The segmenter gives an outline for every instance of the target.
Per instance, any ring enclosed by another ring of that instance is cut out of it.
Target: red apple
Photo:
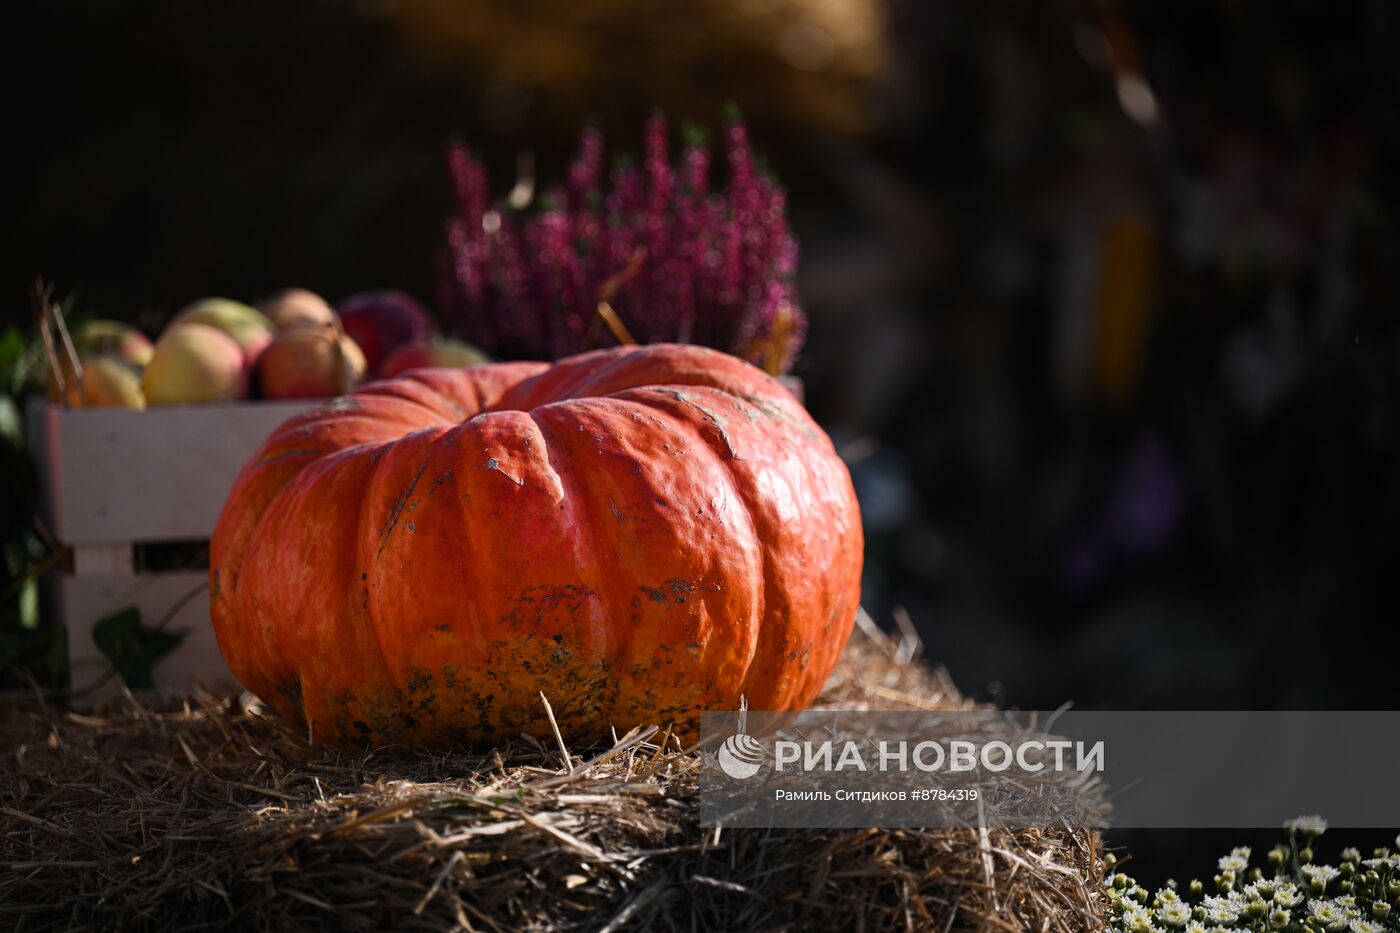
[[[138,369],[148,364],[153,354],[153,345],[141,332],[124,323],[104,320],[91,320],[77,327],[72,334],[72,339],[79,358],[85,360],[102,356],[109,356]]]
[[[336,309],[345,332],[357,343],[364,354],[371,375],[378,375],[385,360],[400,346],[427,341],[435,331],[432,321],[420,304],[407,294],[392,289],[355,294],[341,302]]]
[[[430,341],[402,346],[393,352],[382,364],[379,375],[384,379],[412,369],[425,368],[462,368],[487,362],[491,359],[478,348],[455,340],[435,338]]]
[[[365,357],[355,342],[345,334],[338,334],[333,326],[307,324],[281,332],[262,354],[258,362],[258,373],[262,395],[268,399],[313,398],[335,396],[350,391],[360,382],[365,372]]]

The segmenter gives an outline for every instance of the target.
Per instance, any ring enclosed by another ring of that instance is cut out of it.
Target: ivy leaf
[[[184,638],[183,634],[154,629],[142,624],[140,612],[136,607],[127,607],[100,620],[93,626],[93,639],[96,646],[111,663],[129,689],[154,689],[153,669],[156,663],[176,648]]]

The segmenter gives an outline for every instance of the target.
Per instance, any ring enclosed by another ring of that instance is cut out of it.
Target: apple
[[[145,400],[140,385],[141,376],[139,371],[114,356],[93,356],[82,360],[82,383],[74,376],[71,365],[65,361],[62,367],[65,379],[62,393],[51,373],[47,385],[48,398],[55,403],[66,400],[66,406],[72,408],[122,408],[140,410],[145,408]]]
[[[147,406],[141,387],[141,377],[132,369],[114,357],[97,357],[84,364],[84,383],[86,387],[88,408],[120,408],[136,410],[142,410]]]
[[[234,339],[242,349],[249,363],[255,362],[258,356],[272,340],[274,328],[272,322],[262,313],[247,305],[225,298],[204,298],[185,307],[172,319],[172,324],[197,323],[215,327]]]
[[[151,342],[136,329],[123,323],[105,320],[93,320],[80,325],[73,330],[71,336],[74,349],[85,370],[97,359],[110,357],[131,371],[138,380],[141,369],[149,362],[154,349]],[[83,401],[65,349],[59,344],[58,350],[69,407],[82,407]],[[38,379],[46,383],[48,399],[57,403],[62,399],[57,380],[46,360],[37,373]],[[89,384],[89,403],[91,403],[92,388]]]
[[[248,379],[247,357],[237,341],[221,329],[203,323],[181,322],[170,326],[156,343],[155,351],[141,378],[141,388],[149,405],[203,403],[240,399],[246,395]]]
[[[456,340],[435,338],[430,341],[405,345],[394,351],[384,362],[380,370],[380,377],[388,378],[412,369],[435,367],[440,368],[462,368],[489,362],[490,358],[478,348]]]
[[[261,309],[279,331],[304,324],[328,325],[335,323],[336,314],[322,297],[308,290],[300,288],[288,288],[271,296],[262,303]]]
[[[72,333],[73,344],[81,361],[102,356],[114,357],[129,365],[141,368],[147,365],[153,353],[153,344],[137,329],[121,322],[106,320],[91,320],[78,326]]]
[[[365,356],[353,340],[330,325],[305,324],[279,333],[260,358],[257,367],[262,396],[269,399],[314,398],[340,395],[353,389],[364,376],[366,369]]]
[[[425,342],[431,337],[435,329],[429,316],[417,301],[405,293],[392,290],[357,293],[345,299],[336,307],[343,329],[359,346],[364,353],[371,375],[379,374],[381,366],[393,351],[406,344]]]

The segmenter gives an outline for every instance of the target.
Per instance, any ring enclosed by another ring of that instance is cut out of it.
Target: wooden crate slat
[[[111,544],[209,539],[226,497],[241,466],[271,432],[285,420],[318,404],[315,400],[158,408],[140,412],[108,409],[69,410],[44,404],[31,422],[36,432],[33,448],[41,461],[48,518],[59,539],[71,544]]]

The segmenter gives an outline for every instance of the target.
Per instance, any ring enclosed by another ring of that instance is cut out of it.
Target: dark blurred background
[[[869,542],[865,605],[883,622],[904,606],[936,660],[969,692],[1020,707],[1393,708],[1400,693],[1390,573],[1397,569],[1400,248],[1393,167],[1400,163],[1400,13],[1390,2],[1040,3],[919,0],[595,0],[122,4],[53,0],[12,5],[0,45],[6,123],[0,304],[7,321],[27,319],[26,287],[41,272],[89,312],[136,321],[153,332],[172,310],[204,294],[250,299],[296,284],[335,298],[363,288],[397,286],[431,304],[443,220],[451,208],[442,146],[456,135],[484,154],[503,189],[519,149],[535,151],[543,178],[558,178],[582,123],[601,126],[612,150],[636,148],[649,111],[717,126],[727,101],[741,105],[757,146],[791,191],[791,216],[803,248],[800,287],[812,330],[798,369],[812,408],[840,444],[858,481]]]

